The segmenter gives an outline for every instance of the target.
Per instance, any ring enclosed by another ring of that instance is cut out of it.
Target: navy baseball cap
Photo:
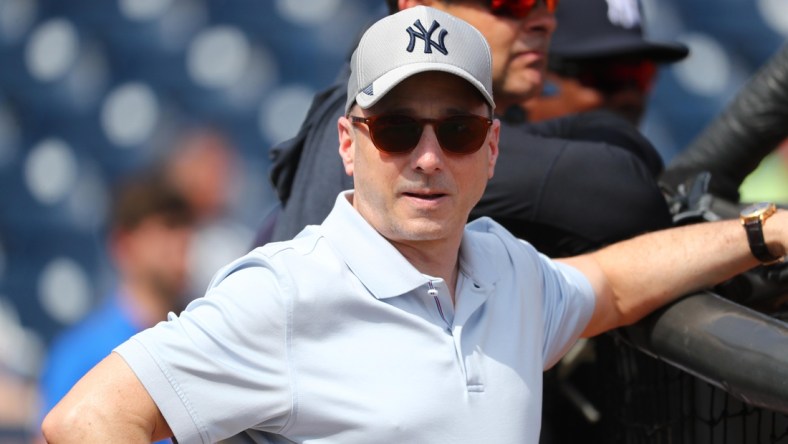
[[[561,0],[555,13],[558,25],[553,37],[550,49],[550,56],[565,60],[584,60],[614,57],[642,57],[659,63],[666,62],[673,62],[686,58],[690,49],[682,43],[656,42],[644,38],[639,5],[637,0]]]

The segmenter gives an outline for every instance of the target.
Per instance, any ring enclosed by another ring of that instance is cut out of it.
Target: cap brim
[[[566,48],[551,48],[550,55],[565,60],[583,60],[616,57],[642,57],[660,63],[667,63],[674,62],[684,59],[689,53],[689,48],[681,43],[660,43],[644,40],[621,41],[620,36],[610,40],[602,39],[576,43]]]
[[[416,74],[433,71],[437,71],[444,72],[456,75],[467,81],[477,89],[489,105],[494,109],[495,105],[493,98],[486,90],[483,84],[472,75],[466,71],[454,65],[442,63],[421,62],[423,63],[412,63],[394,69],[386,73],[373,82],[371,95],[363,91],[356,95],[355,101],[361,108],[366,109],[372,106],[385,96],[389,91],[408,78]]]

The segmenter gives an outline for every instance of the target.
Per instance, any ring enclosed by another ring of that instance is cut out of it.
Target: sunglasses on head
[[[365,123],[368,127],[371,140],[377,149],[384,152],[394,154],[402,154],[410,152],[418,145],[425,125],[429,124],[433,126],[440,147],[448,153],[461,154],[470,154],[479,150],[485,141],[489,129],[492,124],[492,120],[486,117],[475,115],[456,115],[434,119],[413,117],[405,115],[385,114],[369,117],[348,116],[353,123]]]
[[[497,15],[507,16],[519,19],[525,18],[542,0],[491,0],[490,4],[492,12]],[[543,0],[549,12],[554,13],[558,5],[558,0]]]

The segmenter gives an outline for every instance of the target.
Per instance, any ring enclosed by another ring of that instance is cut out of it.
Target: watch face
[[[759,202],[761,203],[756,203],[749,206],[743,209],[741,213],[741,217],[746,218],[757,217],[769,209],[773,204],[769,202]]]

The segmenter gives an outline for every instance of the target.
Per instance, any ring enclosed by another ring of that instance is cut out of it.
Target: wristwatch
[[[750,249],[753,255],[765,265],[772,265],[783,261],[784,257],[771,254],[767,247],[763,234],[762,228],[766,220],[776,212],[776,207],[774,203],[762,202],[753,204],[743,209],[740,214],[740,219],[747,235]]]

